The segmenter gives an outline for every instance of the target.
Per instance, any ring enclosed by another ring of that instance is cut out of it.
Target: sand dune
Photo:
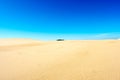
[[[0,42],[0,80],[120,80],[120,40],[102,40],[94,41],[96,40],[86,41],[65,41],[61,42],[53,41],[49,42],[37,41],[27,39],[1,39]]]

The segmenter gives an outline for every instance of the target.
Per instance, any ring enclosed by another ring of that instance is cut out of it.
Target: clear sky
[[[29,38],[49,39],[61,38],[72,39],[88,39],[116,38],[120,38],[120,0],[0,0],[0,38],[23,38]]]

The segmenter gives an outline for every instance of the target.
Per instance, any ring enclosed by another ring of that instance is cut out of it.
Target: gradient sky
[[[97,35],[104,38],[111,38],[111,34],[113,38],[120,38],[120,1],[118,0],[0,0],[0,38],[15,37],[34,38],[38,39],[37,38],[37,36],[40,36],[41,39],[50,39],[62,37],[62,38],[77,39],[88,39],[86,38],[94,39],[93,36],[97,36]],[[78,37],[82,37],[83,38],[78,38]]]

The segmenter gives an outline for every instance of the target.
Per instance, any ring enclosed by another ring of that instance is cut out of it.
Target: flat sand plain
[[[120,80],[120,40],[83,40],[55,41],[39,41],[27,39],[0,39],[0,80]]]

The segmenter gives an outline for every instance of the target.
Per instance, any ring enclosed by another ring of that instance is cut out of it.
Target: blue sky
[[[46,40],[59,38],[72,39],[99,39],[116,38],[120,38],[120,1],[118,0],[0,0],[0,38],[27,38],[42,39]]]

